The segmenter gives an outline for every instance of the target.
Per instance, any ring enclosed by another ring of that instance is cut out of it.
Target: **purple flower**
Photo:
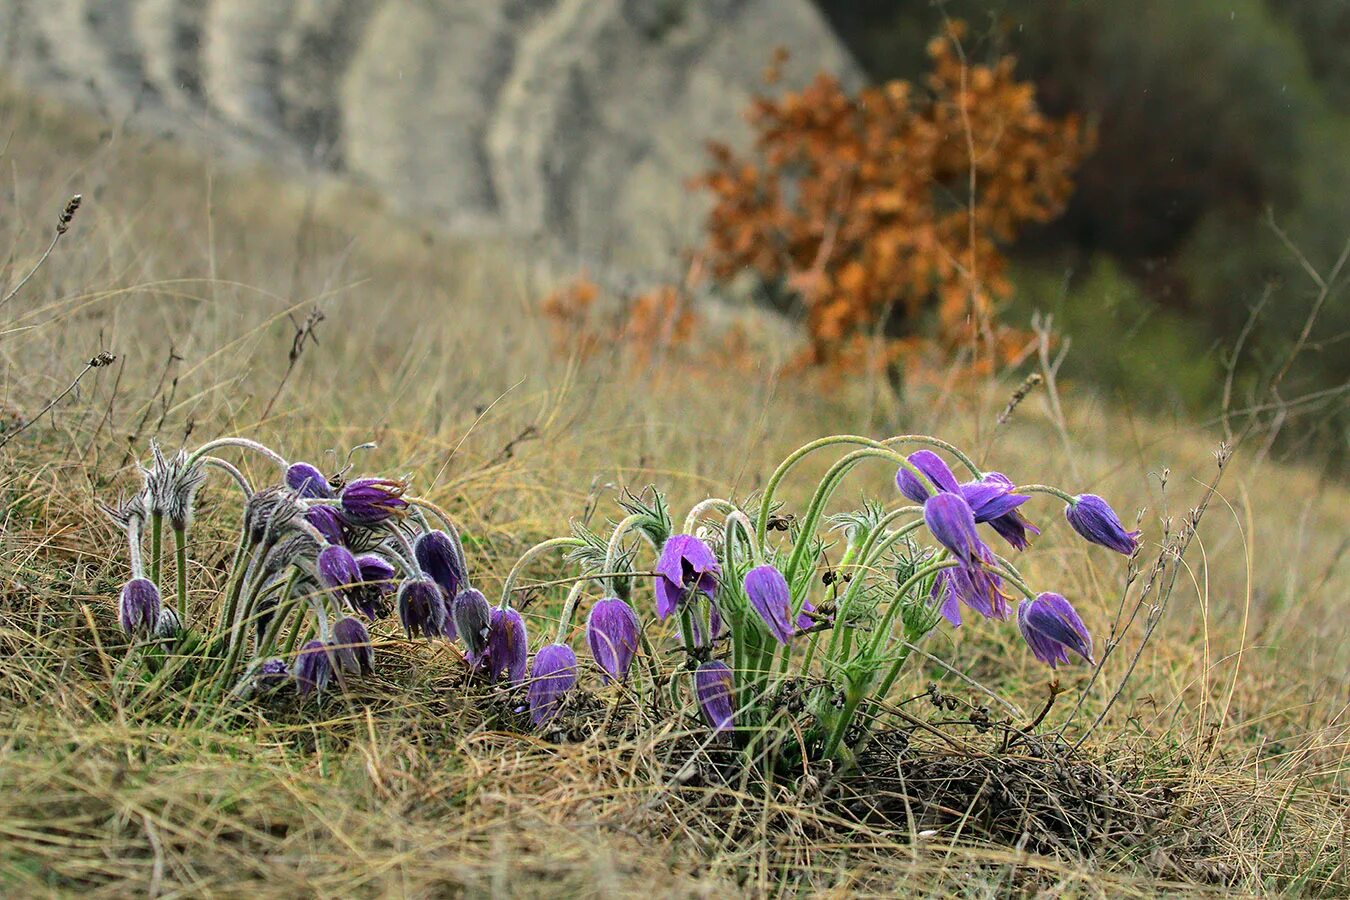
[[[344,518],[350,523],[361,526],[370,527],[381,524],[393,518],[400,518],[405,515],[409,504],[403,497],[408,485],[403,481],[379,478],[364,478],[351,481],[341,492],[341,507]]]
[[[302,646],[298,654],[294,668],[297,691],[303,697],[311,693],[320,692],[326,688],[332,674],[333,667],[330,655],[332,649],[320,640],[311,640]]]
[[[802,608],[796,619],[796,629],[800,631],[808,629],[818,624],[817,619],[812,617],[811,613],[816,613],[817,609],[809,599],[805,599]]]
[[[1046,592],[1040,594],[1033,600],[1022,601],[1018,608],[1018,625],[1026,641],[1036,658],[1053,667],[1069,661],[1068,651],[1072,651],[1092,664],[1092,639],[1085,625],[1067,599],[1056,593]]]
[[[930,594],[934,602],[938,604],[940,613],[954,626],[959,627],[962,623],[960,604],[964,604],[986,618],[1001,620],[1007,619],[1011,611],[1002,588],[1002,578],[981,566],[968,567],[960,565],[940,570],[936,575]],[[986,563],[993,563],[993,556],[986,548],[979,558]]]
[[[535,655],[527,695],[532,722],[537,726],[551,719],[557,712],[565,696],[575,685],[578,671],[576,654],[568,645],[554,643],[541,648]]]
[[[305,462],[295,462],[288,467],[285,474],[285,484],[303,498],[320,499],[332,499],[335,495],[327,480],[315,466]]]
[[[958,492],[959,488],[956,478],[945,462],[935,453],[929,450],[919,450],[908,457],[909,462],[921,471],[932,484],[936,486],[937,491]],[[906,468],[901,467],[896,476],[897,485],[903,495],[916,503],[924,503],[934,492]]]
[[[744,577],[744,587],[752,607],[763,621],[774,638],[781,644],[787,645],[795,631],[792,620],[790,590],[786,579],[776,567],[766,564],[751,569]]]
[[[324,505],[315,505],[309,507],[304,513],[304,519],[310,523],[331,545],[343,545],[345,541],[341,515],[335,507]]]
[[[451,538],[442,531],[431,531],[419,535],[414,544],[414,551],[417,563],[421,570],[441,587],[448,602],[457,596],[465,577],[464,565]]]
[[[123,630],[129,635],[148,637],[155,633],[159,623],[162,602],[158,588],[153,582],[145,578],[133,578],[123,586],[119,600],[119,622]]]
[[[397,603],[400,620],[408,636],[413,637],[419,634],[428,638],[443,636],[447,615],[445,603],[440,588],[432,581],[425,579],[409,579],[399,589]]]
[[[1073,503],[1066,506],[1065,515],[1070,525],[1086,540],[1128,556],[1135,552],[1139,543],[1140,531],[1127,532],[1113,509],[1101,497],[1091,494],[1081,494],[1076,497]]]
[[[489,680],[496,681],[504,672],[514,687],[524,683],[527,668],[528,642],[525,624],[519,613],[513,609],[492,608],[490,615],[489,632],[481,663],[484,667]]]
[[[290,671],[285,661],[279,658],[271,658],[262,662],[256,673],[256,683],[258,688],[263,691],[272,691],[284,685],[290,678]]]
[[[1018,494],[1013,491],[1015,486],[1003,473],[989,472],[979,482],[970,482],[960,485],[960,492],[972,509],[977,523],[987,523],[1015,549],[1024,550],[1030,545],[1026,533],[1039,534],[1039,530],[1016,509],[1029,499],[1028,495]]]
[[[338,545],[328,545],[317,555],[316,568],[320,584],[325,588],[336,593],[340,596],[344,596],[350,587],[361,583],[362,579],[361,569],[354,556],[345,547]]]
[[[927,499],[924,504],[924,519],[933,536],[959,560],[968,566],[975,566],[978,550],[984,546],[978,535],[973,512],[963,497],[958,493],[941,492]]]
[[[656,587],[658,617],[664,621],[688,595],[691,589],[702,592],[711,599],[714,595],[720,570],[715,556],[708,545],[692,535],[679,534],[671,536],[664,545],[656,569],[657,574]]]
[[[703,715],[715,732],[727,731],[734,726],[733,673],[725,663],[719,660],[708,660],[701,664],[695,672],[695,690],[698,702]]]
[[[587,619],[587,640],[592,656],[601,669],[604,682],[608,683],[612,680],[624,680],[631,666],[638,645],[641,626],[637,615],[628,603],[619,598],[608,598],[595,602]]]
[[[451,613],[456,631],[463,642],[471,658],[475,658],[486,649],[491,627],[491,611],[485,596],[476,589],[468,588],[458,594],[451,605]]]
[[[373,671],[372,650],[369,633],[360,620],[354,617],[345,617],[337,622],[333,629],[334,649],[337,664],[344,671],[368,675]]]
[[[396,589],[395,578],[397,574],[395,566],[383,557],[373,553],[366,553],[355,557],[355,561],[360,571],[360,582],[348,590],[346,599],[351,606],[372,621],[382,618],[388,611],[387,597]]]

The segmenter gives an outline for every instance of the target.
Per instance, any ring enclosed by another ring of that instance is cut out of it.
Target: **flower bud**
[[[132,636],[147,637],[153,634],[158,627],[162,605],[159,589],[147,578],[134,578],[123,586],[119,601],[119,622],[124,632]]]
[[[155,629],[155,634],[157,638],[165,639],[177,637],[182,630],[181,620],[177,612],[171,607],[166,605],[161,607]]]
[[[455,597],[451,609],[451,613],[457,633],[471,656],[476,657],[485,651],[490,632],[491,616],[490,608],[484,595],[476,589],[469,588],[462,591]]]
[[[362,583],[362,573],[354,556],[345,547],[338,545],[329,545],[319,552],[315,564],[320,584],[325,588],[341,596],[345,596],[346,592],[353,586]]]
[[[744,579],[744,587],[753,609],[763,621],[774,638],[781,644],[786,645],[795,632],[791,611],[791,595],[786,579],[778,569],[771,565],[762,565],[748,571]]]
[[[484,656],[488,678],[495,681],[505,673],[513,687],[522,684],[526,676],[528,649],[527,633],[523,619],[515,609],[492,608],[490,616],[490,623],[486,649]]]
[[[695,690],[698,702],[703,715],[715,732],[727,731],[734,727],[733,674],[730,668],[721,660],[708,660],[701,664],[695,672]]]
[[[1035,657],[1053,668],[1069,661],[1068,651],[1072,651],[1090,663],[1092,662],[1092,639],[1086,627],[1068,600],[1059,594],[1044,592],[1032,600],[1023,601],[1018,608],[1018,626]]]
[[[354,617],[345,617],[337,622],[333,630],[335,659],[343,671],[368,675],[373,671],[372,650],[369,633],[360,620]]]
[[[414,544],[414,551],[417,563],[421,570],[441,587],[448,602],[452,601],[458,594],[465,577],[464,564],[460,557],[454,541],[443,531],[430,531],[419,535]]]
[[[555,643],[541,648],[535,656],[527,694],[532,723],[537,726],[551,720],[560,707],[566,695],[575,685],[577,678],[577,657],[568,645]]]
[[[406,515],[409,504],[402,498],[408,486],[404,481],[379,478],[361,478],[353,481],[346,485],[341,494],[342,514],[347,521],[355,525],[371,527]]]
[[[1080,536],[1091,542],[1128,556],[1133,554],[1138,547],[1141,531],[1128,532],[1115,512],[1100,496],[1088,494],[1077,495],[1074,502],[1066,506],[1065,515],[1068,522]]]
[[[305,462],[295,462],[288,467],[285,474],[285,482],[299,497],[313,499],[331,499],[336,495],[323,475],[315,466]]]
[[[341,515],[335,507],[324,505],[315,505],[309,507],[304,513],[304,519],[312,525],[331,545],[343,545],[345,540]]]
[[[330,646],[318,640],[311,640],[301,647],[297,657],[294,669],[297,691],[302,696],[323,691],[327,686],[333,671]]]
[[[587,642],[593,657],[602,670],[604,682],[608,683],[612,680],[625,680],[639,644],[640,624],[638,617],[629,604],[619,598],[607,598],[594,603],[587,621]]]

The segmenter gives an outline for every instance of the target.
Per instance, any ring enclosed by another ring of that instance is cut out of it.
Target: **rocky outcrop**
[[[688,194],[684,182],[704,164],[703,143],[710,137],[745,139],[741,115],[775,46],[789,48],[786,83],[800,83],[821,68],[856,81],[855,68],[809,0],[0,0],[0,66],[21,83],[73,95],[137,126],[170,133],[221,153],[332,170],[372,186],[403,209],[429,214],[454,231],[547,237],[579,257],[641,268],[669,266],[672,252],[696,229],[701,200]]]

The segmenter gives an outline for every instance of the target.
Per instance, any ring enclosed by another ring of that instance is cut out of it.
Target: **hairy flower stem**
[[[506,609],[511,608],[511,595],[515,582],[527,563],[536,556],[555,548],[584,546],[584,542],[577,538],[559,537],[546,540],[529,548],[517,561],[509,572],[503,584],[499,608]]]
[[[177,611],[181,622],[186,623],[187,601],[187,536],[186,529],[181,527],[174,527],[175,550]]]
[[[189,455],[188,460],[189,467],[214,450],[224,447],[236,447],[250,450],[259,453],[278,465],[284,471],[289,465],[287,460],[267,446],[249,439],[236,437],[224,437],[207,442],[199,447]]]
[[[151,513],[151,579],[157,587],[161,586],[162,549],[163,539],[163,514],[157,511]]]
[[[579,581],[570,589],[559,617],[554,643],[564,644],[579,599],[588,581],[584,580]]]
[[[930,436],[914,434],[896,436],[880,441],[858,435],[835,435],[818,439],[802,446],[783,460],[767,482],[762,496],[756,531],[756,540],[762,548],[766,543],[769,519],[772,511],[772,500],[779,483],[800,460],[814,451],[839,444],[850,444],[875,449],[884,449],[908,443],[925,443],[950,453],[960,461],[978,480],[983,474],[970,458],[953,445]],[[929,484],[928,478],[916,472],[922,484]]]
[[[719,509],[724,512],[728,513],[737,511],[735,504],[728,500],[720,498],[707,498],[691,508],[685,519],[682,532],[691,535],[699,519],[708,511],[714,509]]]
[[[299,567],[293,566],[283,590],[276,609],[266,631],[255,649],[255,657],[261,660],[272,655],[272,649],[282,629],[297,607],[303,609],[305,597],[295,597],[295,590],[302,573]]]
[[[252,487],[246,476],[235,466],[227,461],[218,457],[210,456],[203,456],[200,461],[203,465],[217,468],[226,473],[236,484],[241,490],[246,500],[252,496],[253,492]]]
[[[227,585],[225,601],[215,626],[217,633],[224,633],[232,623],[242,588],[244,575],[253,545],[245,528],[241,533],[239,544],[237,545]]]
[[[623,518],[616,526],[608,543],[603,573],[616,573],[623,539],[637,524],[645,520],[646,516],[640,513],[634,513]],[[614,574],[610,574],[608,581],[608,586],[611,591],[617,594]]]
[[[1058,488],[1049,485],[1035,484],[1028,485],[1019,485],[1013,489],[1012,493],[1043,493],[1051,495],[1063,500],[1068,504],[1073,505],[1077,503],[1077,498]]]
[[[895,598],[888,606],[875,632],[870,646],[867,651],[869,656],[875,658],[879,653],[885,641],[889,639],[895,616],[899,612],[904,599],[912,589],[924,579],[944,569],[958,566],[962,563],[956,560],[946,559],[931,564],[918,570],[900,586],[896,593]]]
[[[852,628],[846,627],[849,612],[861,593],[866,577],[882,554],[907,535],[923,526],[923,519],[909,523],[882,538],[886,526],[900,517],[921,511],[922,507],[911,506],[898,509],[882,518],[877,527],[870,533],[859,554],[855,575],[837,604],[836,621],[838,625],[833,631],[826,655],[831,659],[839,659],[837,652],[841,634],[851,637]],[[843,655],[847,657],[847,647]]]
[[[447,512],[440,506],[422,497],[403,497],[410,505],[424,509],[430,512],[441,522],[452,541],[459,556],[459,560],[464,569],[464,577],[467,582],[469,575],[468,568],[469,564],[468,559],[464,551],[459,530]]]

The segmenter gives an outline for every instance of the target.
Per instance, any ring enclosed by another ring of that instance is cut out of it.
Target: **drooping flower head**
[[[421,570],[441,587],[445,594],[448,603],[457,596],[465,578],[464,565],[454,541],[443,531],[430,531],[419,535],[414,544],[414,551],[417,563]]]
[[[495,607],[491,611],[488,639],[481,663],[489,680],[496,681],[505,673],[511,685],[517,686],[523,683],[526,677],[528,653],[528,642],[525,622],[515,609]]]
[[[361,583],[362,575],[359,564],[348,549],[339,545],[329,545],[321,550],[317,556],[315,566],[320,584],[325,588],[344,598],[351,587]]]
[[[159,590],[153,582],[145,578],[133,578],[123,586],[119,600],[119,622],[124,632],[131,636],[146,637],[153,635],[158,626],[162,604]]]
[[[968,566],[975,566],[979,548],[984,546],[978,535],[973,512],[969,505],[959,493],[942,492],[932,496],[924,502],[924,520],[933,536],[959,560]]]
[[[294,493],[288,489],[273,486],[257,490],[245,503],[244,524],[250,542],[256,545],[268,541],[276,543],[297,518],[307,511],[298,501]]]
[[[347,484],[341,494],[341,507],[344,518],[352,524],[367,527],[376,526],[395,518],[406,516],[409,503],[402,498],[407,489],[407,484],[399,480],[379,478],[360,478]]]
[[[618,598],[607,598],[596,602],[589,613],[586,630],[588,646],[593,657],[602,670],[602,677],[605,683],[615,680],[624,680],[631,666],[639,642],[640,622],[635,612],[629,604]]]
[[[332,649],[323,642],[316,639],[308,642],[302,646],[297,655],[294,670],[297,692],[302,696],[324,691],[332,675],[333,668],[331,656]]]
[[[329,544],[338,545],[343,545],[345,541],[342,518],[336,507],[324,505],[314,505],[305,510],[303,517],[311,525],[322,535]]]
[[[360,582],[349,589],[346,596],[347,601],[351,607],[373,621],[380,619],[388,612],[388,597],[397,587],[395,580],[398,571],[393,564],[383,557],[374,553],[365,553],[354,558],[360,572]]]
[[[709,660],[702,663],[695,672],[695,691],[700,708],[705,718],[716,733],[726,731],[734,727],[734,714],[735,710],[733,695],[734,683],[732,670],[721,660]]]
[[[919,469],[936,488],[938,492],[959,492],[958,482],[947,464],[935,453],[929,450],[919,450],[908,457],[909,462]],[[916,503],[923,503],[935,492],[906,468],[901,467],[896,476],[897,486],[904,496]]]
[[[409,579],[400,586],[397,599],[399,618],[409,638],[420,635],[430,638],[443,636],[447,614],[444,598],[439,587],[429,579]]]
[[[530,673],[530,681],[527,694],[532,723],[537,726],[550,720],[557,712],[566,695],[576,683],[578,667],[576,655],[569,645],[554,643],[541,648],[536,654]]]
[[[1133,554],[1138,547],[1140,531],[1127,532],[1116,512],[1101,497],[1090,494],[1082,494],[1075,497],[1074,502],[1066,505],[1065,514],[1066,518],[1075,531],[1088,541],[1128,556]]]
[[[302,498],[319,499],[331,499],[336,495],[324,475],[314,466],[306,462],[297,462],[291,464],[286,470],[284,478],[286,485]]]
[[[1072,651],[1092,664],[1092,639],[1084,623],[1066,598],[1056,593],[1046,592],[1040,594],[1033,600],[1025,600],[1018,606],[1018,626],[1036,658],[1053,667],[1069,661],[1068,651]]]
[[[781,644],[785,645],[789,642],[796,630],[792,621],[790,588],[783,574],[775,566],[765,564],[752,569],[744,576],[744,588],[753,609],[763,621],[774,638]]]
[[[1002,578],[981,565],[971,566],[961,565],[939,570],[934,580],[930,595],[942,615],[954,626],[959,627],[962,623],[960,605],[964,604],[984,617],[999,620],[1006,620],[1011,612],[1008,602],[1008,596],[1004,593]],[[990,565],[995,561],[992,553],[986,547],[979,553],[979,560]]]
[[[720,569],[713,551],[705,542],[691,535],[679,534],[670,537],[664,545],[656,567],[657,616],[664,621],[695,589],[711,599],[715,593]]]
[[[154,633],[156,637],[161,639],[174,638],[182,632],[182,622],[177,612],[171,606],[163,605],[160,610]]]
[[[481,591],[468,587],[456,596],[451,607],[451,613],[457,633],[463,642],[470,656],[475,659],[486,650],[491,624],[491,613],[489,604]]]
[[[1029,499],[1029,495],[1014,493],[1014,483],[1000,472],[987,472],[978,482],[968,482],[960,485],[960,492],[972,509],[977,523],[987,523],[1016,550],[1024,550],[1030,545],[1026,533],[1039,534],[1039,529],[1027,520],[1018,508]]]
[[[373,654],[369,633],[365,626],[358,618],[348,616],[338,621],[333,629],[333,646],[336,663],[344,671],[368,676],[373,670]]]

